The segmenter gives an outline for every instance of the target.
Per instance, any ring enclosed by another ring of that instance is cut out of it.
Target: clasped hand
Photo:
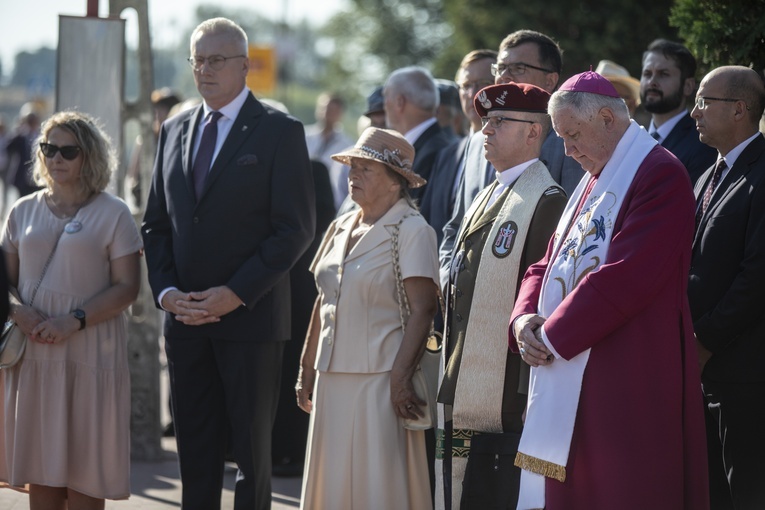
[[[397,416],[404,419],[415,420],[424,415],[424,411],[420,406],[425,406],[426,402],[418,396],[414,389],[412,381],[412,374],[402,370],[397,370],[394,368],[391,372],[390,380],[391,402]]]
[[[221,317],[241,306],[242,302],[232,290],[225,286],[220,286],[197,292],[182,292],[178,290],[170,290],[163,298],[162,305],[164,309],[174,314],[177,320],[187,325],[193,326],[211,323],[219,322]]]
[[[546,319],[536,314],[528,314],[520,316],[516,319],[513,325],[513,330],[522,359],[529,365],[533,367],[544,366],[551,364],[554,360],[554,357],[542,340],[541,333],[541,329]]]

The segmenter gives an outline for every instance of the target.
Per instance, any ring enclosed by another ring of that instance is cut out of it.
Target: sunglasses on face
[[[50,158],[55,157],[56,153],[60,151],[62,157],[66,160],[72,160],[76,159],[80,152],[80,147],[76,146],[60,146],[62,147],[47,143],[40,143],[40,147],[41,151],[45,157]]]

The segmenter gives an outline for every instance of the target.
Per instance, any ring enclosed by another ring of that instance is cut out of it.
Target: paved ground
[[[125,501],[107,501],[105,510],[168,510],[180,508],[180,483],[174,448],[174,439],[163,439],[166,458],[159,462],[133,462],[131,470],[131,497]],[[272,510],[286,510],[298,508],[301,484],[301,478],[273,478]],[[0,510],[28,510],[28,495],[3,487],[0,491]],[[222,508],[228,510],[233,509],[233,490],[236,471],[234,465],[227,465],[224,480],[224,489],[222,497]]]

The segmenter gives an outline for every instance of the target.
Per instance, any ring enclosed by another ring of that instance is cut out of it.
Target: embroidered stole
[[[510,189],[492,225],[482,250],[470,308],[470,315],[465,337],[455,390],[453,409],[453,423],[455,429],[467,429],[488,432],[502,432],[502,405],[507,357],[507,330],[518,284],[520,265],[527,234],[538,202],[548,188],[556,185],[543,163],[536,162],[523,172]]]
[[[615,220],[621,208],[625,196],[642,162],[657,142],[633,121],[622,137],[577,216],[573,217],[589,180],[586,174],[570,198],[556,229],[551,259],[543,280],[538,309],[541,317],[549,317],[573,289],[591,272],[597,271],[607,258]],[[545,508],[545,476],[563,482],[566,478],[566,468],[584,373],[590,353],[589,349],[568,360],[559,357],[550,366],[532,367],[527,414],[515,464],[523,469],[518,509]]]
[[[462,487],[473,431],[502,432],[502,406],[507,358],[507,330],[518,282],[520,263],[528,230],[538,202],[550,186],[557,186],[543,163],[537,162],[528,167],[510,188],[502,192],[496,203],[485,208],[496,185],[485,188],[474,200],[463,220],[457,236],[458,245],[468,233],[490,221],[492,225],[483,247],[474,289],[468,326],[462,345],[456,347],[450,359],[449,373],[457,381],[446,381],[439,396],[445,393],[449,395],[445,400],[454,404],[439,404],[436,456],[436,494],[435,509],[445,509],[444,495],[443,460],[445,456],[450,457],[450,493],[452,510],[459,510]],[[452,437],[445,439],[445,423],[452,421]],[[443,362],[438,380],[444,383]],[[487,218],[496,212],[498,206],[499,210],[494,218]],[[500,227],[506,230],[500,236]],[[498,249],[499,256],[492,251]]]

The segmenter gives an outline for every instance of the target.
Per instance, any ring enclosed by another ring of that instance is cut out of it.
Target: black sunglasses
[[[65,160],[74,160],[80,152],[80,147],[76,146],[63,146],[61,147],[47,143],[40,143],[40,147],[41,151],[45,157],[50,158],[54,157],[59,150],[62,156]]]

